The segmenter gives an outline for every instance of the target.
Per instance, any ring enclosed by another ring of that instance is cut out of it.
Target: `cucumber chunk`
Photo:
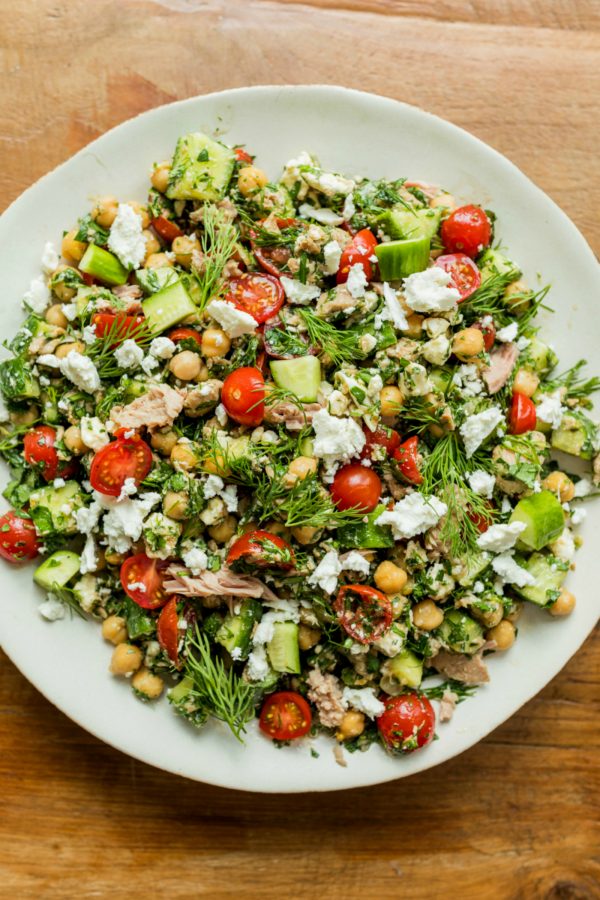
[[[506,275],[510,273],[515,277],[511,280],[516,280],[520,277],[521,272],[514,262],[500,251],[488,248],[480,256],[477,263],[482,279],[482,284],[495,275]]]
[[[37,380],[33,378],[26,363],[22,358],[4,360],[0,365],[0,389],[6,400],[20,400],[37,398],[40,394],[40,386]]]
[[[143,311],[151,331],[157,334],[175,325],[191,315],[196,314],[197,310],[189,295],[181,283],[177,282],[173,285],[164,288],[153,294],[142,302]]]
[[[240,612],[236,614],[228,613],[216,634],[215,641],[225,648],[235,659],[246,659],[250,651],[250,640],[254,624],[260,619],[262,612],[262,605],[257,599],[247,598],[240,605]],[[234,654],[236,650],[240,652]]]
[[[481,645],[483,641],[483,628],[474,620],[457,609],[451,609],[446,613],[443,621],[436,631],[436,636],[454,652],[465,654],[473,654]]]
[[[534,335],[530,340],[530,344],[527,348],[523,363],[532,367],[537,374],[542,375],[548,374],[556,365],[558,361],[557,353],[547,344]]]
[[[94,244],[89,244],[79,264],[80,270],[106,284],[115,285],[123,285],[127,280],[129,272],[113,254]]]
[[[542,607],[551,605],[557,599],[562,585],[565,580],[569,567],[568,563],[553,556],[534,552],[528,559],[515,558],[518,564],[527,570],[535,580],[535,584],[522,587],[514,587],[515,591],[524,599]]]
[[[594,452],[595,427],[593,422],[583,413],[579,411],[570,411],[564,417],[559,427],[552,432],[551,444],[554,449],[588,460],[593,458]]]
[[[470,587],[485,570],[489,566],[491,557],[486,553],[482,553],[475,555],[475,554],[467,558],[464,563],[465,570],[462,575],[458,578],[458,583],[464,587]]]
[[[79,572],[80,564],[80,556],[72,551],[59,550],[52,554],[37,567],[33,575],[34,581],[41,587],[47,590],[52,590],[53,586],[63,587]]]
[[[539,550],[558,538],[564,529],[565,516],[561,505],[557,497],[551,491],[542,491],[522,499],[518,502],[510,518],[509,523],[520,522],[526,525],[525,529],[519,536],[518,544],[531,550]]]
[[[430,239],[437,233],[440,224],[442,209],[424,209],[408,210],[403,207],[393,207],[378,216],[378,224],[382,229],[392,240],[401,239],[410,239],[424,237]]]
[[[179,278],[178,273],[170,266],[142,269],[137,270],[135,274],[136,280],[145,295],[151,295],[177,282]]]
[[[316,356],[306,355],[308,356],[287,360],[274,360],[270,362],[270,367],[273,378],[277,386],[292,392],[303,402],[312,402],[316,401],[321,380],[321,363]]]
[[[342,549],[385,549],[395,547],[395,542],[389,525],[376,525],[375,521],[385,510],[384,506],[380,504],[367,518],[367,522],[361,521],[355,524],[346,525],[338,530],[337,538]]]
[[[421,684],[423,672],[423,661],[418,657],[410,649],[404,649],[397,655],[385,663],[385,673],[400,685],[415,689]]]
[[[185,135],[178,140],[169,176],[169,182],[166,194],[169,199],[216,201],[223,197],[232,175],[235,161],[235,154],[231,149],[201,133],[197,132]]]
[[[68,481],[62,488],[55,488],[49,485],[32,492],[29,498],[31,516],[39,533],[43,535],[55,532],[66,534],[74,534],[77,530],[75,512],[84,505],[83,493],[77,481]]]
[[[300,674],[300,665],[298,635],[298,625],[291,622],[280,622],[274,624],[274,635],[267,645],[267,655],[272,668],[277,672],[295,674]]]
[[[375,252],[379,265],[380,276],[382,281],[395,281],[426,269],[429,260],[430,246],[430,237],[422,236],[410,239],[393,241],[377,245]]]

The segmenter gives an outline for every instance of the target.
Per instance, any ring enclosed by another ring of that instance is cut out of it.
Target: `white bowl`
[[[276,177],[283,163],[303,149],[316,154],[325,166],[347,174],[409,178],[442,184],[458,198],[492,207],[498,216],[497,232],[533,285],[539,271],[554,286],[549,298],[556,312],[543,318],[543,331],[554,342],[564,368],[583,356],[594,361],[600,342],[600,321],[595,304],[600,282],[596,260],[581,234],[561,210],[504,157],[461,129],[413,107],[388,99],[331,86],[245,88],[194,98],[152,110],[111,130],[27,190],[5,213],[0,222],[0,242],[4,250],[1,331],[4,337],[14,334],[24,317],[19,300],[38,270],[44,241],[55,240],[90,207],[90,196],[107,193],[144,200],[152,162],[170,157],[178,135],[194,130],[218,131],[228,143],[245,143],[272,177]],[[263,792],[291,792],[333,790],[373,784],[403,777],[445,762],[486,736],[547,684],[581,645],[597,620],[598,556],[591,537],[600,524],[599,508],[592,505],[582,532],[587,539],[567,584],[579,598],[576,612],[566,620],[556,620],[532,607],[521,620],[518,640],[509,653],[490,658],[491,682],[458,708],[452,722],[438,727],[439,739],[424,750],[402,758],[390,758],[378,747],[346,757],[346,768],[335,763],[332,741],[322,737],[312,743],[320,756],[313,758],[308,743],[278,750],[252,726],[243,746],[219,723],[211,723],[200,733],[174,715],[165,700],[151,707],[135,701],[127,682],[111,677],[107,670],[111,648],[102,641],[97,623],[68,618],[50,625],[36,613],[42,594],[31,581],[31,569],[0,565],[0,626],[4,650],[25,676],[64,713],[105,742],[145,762],[183,776],[226,787]]]

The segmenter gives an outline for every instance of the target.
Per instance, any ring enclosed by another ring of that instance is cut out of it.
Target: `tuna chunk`
[[[321,405],[317,403],[312,403],[304,404],[302,409],[290,401],[284,401],[267,407],[265,411],[265,421],[271,424],[277,425],[282,424],[290,431],[300,431],[306,424],[310,424],[315,413],[322,409]]]
[[[252,576],[234,573],[226,565],[216,572],[206,571],[197,576],[192,575],[185,567],[172,564],[166,572],[171,578],[163,583],[166,593],[190,597],[208,597],[216,595],[225,602],[227,597],[234,597],[238,596],[260,598],[272,601],[278,601],[277,597],[270,588],[259,579]]]
[[[323,673],[317,668],[310,671],[306,680],[309,687],[307,695],[310,701],[314,703],[317,708],[321,723],[326,727],[335,727],[339,726],[345,714],[345,710],[342,700],[342,690],[339,679],[335,675]]]
[[[453,691],[445,690],[440,701],[440,707],[439,722],[446,722],[451,720],[455,709],[458,697]]]
[[[429,660],[428,664],[446,678],[451,678],[465,684],[481,684],[489,681],[488,669],[483,661],[481,650],[472,656],[452,653],[442,650]]]
[[[221,389],[224,383],[217,379],[210,379],[198,386],[194,387],[184,394],[184,408],[189,415],[200,414],[217,405],[219,401]]]
[[[516,344],[509,342],[493,348],[490,354],[490,365],[483,370],[482,375],[490,394],[495,394],[505,385],[509,378],[515,365],[519,352]]]
[[[143,395],[124,407],[115,407],[111,412],[111,419],[115,424],[117,428],[136,429],[144,427],[151,431],[162,427],[171,425],[183,409],[184,401],[182,393],[165,384],[155,384]]]
[[[108,299],[103,296],[96,299],[95,304],[95,308],[99,312],[134,314],[140,313],[142,310],[141,300],[142,292],[138,285],[123,284],[113,288],[112,292],[116,299],[113,303]]]

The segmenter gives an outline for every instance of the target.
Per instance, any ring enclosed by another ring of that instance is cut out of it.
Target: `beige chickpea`
[[[519,368],[516,372],[513,384],[513,390],[528,397],[532,397],[539,385],[540,381],[539,377],[533,372],[524,368]]]
[[[161,251],[161,245],[156,235],[151,231],[146,228],[143,232],[146,250],[145,253],[145,259]]]
[[[415,605],[412,609],[412,618],[414,626],[419,629],[425,631],[431,631],[440,626],[444,618],[444,612],[431,600],[423,600]]]
[[[226,543],[236,532],[238,523],[236,518],[232,515],[227,515],[223,520],[208,528],[208,533],[210,537],[218,543]]]
[[[504,294],[506,305],[514,310],[512,311],[518,313],[524,312],[530,305],[530,300],[522,295],[528,294],[529,290],[525,282],[521,280],[517,280],[508,285],[505,290]]]
[[[168,491],[165,495],[162,502],[163,513],[176,521],[180,521],[186,518],[189,502],[189,495],[183,491],[178,492],[172,491]]]
[[[443,208],[451,210],[455,209],[456,203],[454,196],[451,193],[443,192],[431,199],[429,204],[430,208]]]
[[[556,470],[548,475],[542,482],[543,488],[557,495],[562,503],[568,502],[573,499],[575,492],[575,486],[572,480],[562,471]]]
[[[142,228],[146,229],[149,227],[151,219],[147,208],[138,202],[136,201],[127,201],[127,205],[131,207],[137,215],[139,215],[141,219]]]
[[[201,368],[201,361],[197,353],[189,350],[185,350],[172,357],[169,363],[169,369],[175,377],[183,381],[190,381],[196,378],[200,372]]]
[[[61,304],[54,304],[48,308],[44,315],[45,320],[50,324],[63,328],[67,328],[68,322],[67,318],[64,314]]]
[[[64,257],[71,262],[78,263],[83,256],[87,248],[87,244],[83,242],[75,240],[76,230],[72,230],[63,237],[61,248],[61,252]]]
[[[291,533],[298,543],[304,545],[313,543],[317,538],[321,530],[311,526],[306,525],[304,526],[297,526],[291,529]]]
[[[514,624],[519,620],[523,612],[524,607],[523,603],[519,601],[515,601],[511,610],[511,611],[506,614],[505,619]]]
[[[291,530],[279,520],[269,520],[264,526],[264,530],[270,533],[281,537],[289,543],[291,536]],[[250,530],[259,530],[257,525],[255,523]],[[244,533],[246,530],[244,527]]]
[[[68,450],[75,455],[80,455],[87,452],[88,447],[83,443],[80,427],[73,425],[67,428],[64,433],[63,438],[64,443]]]
[[[173,264],[172,260],[164,253],[153,253],[146,258],[144,262],[144,268],[148,269],[149,268],[153,269],[167,267],[171,267]]]
[[[176,262],[184,268],[189,269],[192,264],[192,256],[194,251],[200,252],[201,248],[200,243],[197,237],[184,235],[174,238],[171,247],[172,251],[175,255]]]
[[[192,470],[197,467],[198,463],[197,455],[188,443],[178,443],[173,448],[170,454],[170,460],[178,470],[187,472]]]
[[[83,354],[85,350],[85,344],[80,341],[70,341],[72,342],[59,344],[54,351],[55,355],[58,359],[62,359],[72,352],[76,352]]]
[[[486,632],[486,640],[495,641],[497,650],[502,651],[509,649],[515,641],[516,633],[514,625],[505,618],[500,623]]]
[[[398,414],[403,402],[403,395],[400,389],[393,385],[385,385],[380,392],[381,416],[387,418],[395,418]]]
[[[104,554],[105,562],[109,565],[116,566],[120,566],[123,562],[126,556],[111,549],[107,549]]]
[[[30,406],[28,409],[10,413],[10,419],[13,424],[19,427],[27,426],[33,424],[40,416],[40,409],[36,406]]]
[[[238,180],[238,188],[243,195],[247,197],[255,193],[268,183],[268,178],[265,172],[257,167],[253,166],[247,166],[239,169]]]
[[[91,213],[92,219],[99,225],[104,228],[110,228],[116,218],[118,210],[118,201],[116,197],[112,196],[105,196],[97,199]]]
[[[318,464],[315,458],[305,456],[301,456],[292,460],[284,477],[284,484],[291,488],[298,480],[303,480],[310,475],[316,473]]]
[[[407,327],[403,331],[403,335],[410,338],[417,338],[421,335],[423,322],[424,317],[414,313],[407,316]]]
[[[304,651],[309,650],[318,643],[321,638],[321,630],[304,624],[300,624],[298,630],[298,641],[300,649]]]
[[[548,608],[551,615],[558,617],[566,616],[571,614],[576,604],[576,598],[571,592],[563,588],[560,593],[556,601]]]
[[[467,360],[477,356],[484,350],[484,337],[482,331],[474,327],[470,327],[461,330],[456,333],[452,341],[452,352],[461,360]]]
[[[202,340],[201,349],[204,356],[210,358],[225,357],[231,347],[231,340],[224,330],[218,328],[207,328],[202,335]]]
[[[136,646],[126,643],[122,643],[117,645],[112,655],[109,669],[112,674],[125,676],[131,674],[141,667],[143,656],[142,651]]]
[[[150,178],[151,183],[154,188],[161,193],[165,193],[167,189],[169,181],[169,177],[171,166],[169,162],[163,162],[155,166]]]
[[[377,587],[386,594],[395,594],[401,592],[405,585],[407,580],[407,572],[389,560],[385,560],[379,564],[374,574],[374,581]]]
[[[336,740],[341,741],[349,740],[359,736],[364,731],[365,725],[365,717],[363,713],[353,710],[349,710],[344,716],[336,733]]]
[[[71,287],[60,280],[55,282],[54,280],[64,272],[69,271],[76,275],[76,271],[70,266],[61,264],[52,272],[51,281],[54,282],[52,286],[52,290],[55,296],[62,302],[69,302],[77,293],[76,288]]]
[[[102,623],[102,637],[116,646],[127,641],[128,635],[125,619],[116,615],[110,615]]]
[[[147,668],[143,667],[136,672],[131,681],[132,687],[146,698],[151,700],[156,699],[160,696],[164,688],[164,683],[163,679],[149,671]]]
[[[175,431],[168,428],[153,432],[150,441],[152,448],[154,449],[162,455],[166,456],[170,455],[179,438]]]

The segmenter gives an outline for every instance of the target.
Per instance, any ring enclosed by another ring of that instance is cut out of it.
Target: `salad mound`
[[[457,704],[488,680],[487,656],[510,650],[525,603],[558,617],[571,614],[576,600],[564,584],[580,540],[572,530],[585,516],[580,501],[594,493],[600,477],[598,427],[588,412],[600,379],[583,377],[583,361],[559,375],[555,350],[539,336],[534,317],[547,300],[548,287],[531,288],[502,246],[494,213],[475,204],[461,205],[441,187],[405,179],[352,177],[324,170],[308,152],[288,161],[279,180],[272,183],[247,151],[194,132],[179,138],[171,161],[155,165],[145,203],[101,197],[63,238],[60,255],[49,242],[43,250],[42,272],[25,294],[26,321],[7,345],[11,356],[0,363],[0,452],[13,473],[4,495],[13,508],[1,517],[0,554],[12,564],[39,558],[32,578],[47,593],[38,610],[52,622],[70,610],[100,622],[103,639],[113,645],[110,672],[127,678],[139,700],[155,700],[165,693],[174,711],[199,728],[215,716],[240,739],[252,719],[273,742],[289,742],[324,730],[351,751],[376,742],[397,755],[426,747]],[[594,463],[590,478],[570,475],[552,457],[553,450]]]

